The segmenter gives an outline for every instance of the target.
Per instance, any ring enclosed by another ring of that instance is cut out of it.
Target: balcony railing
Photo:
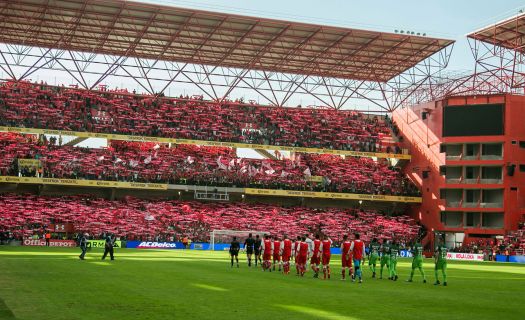
[[[494,179],[480,179],[480,183],[483,184],[500,184],[502,183],[502,179],[497,179],[498,178]]]
[[[475,202],[468,202],[461,200],[463,201],[448,201],[446,202],[446,206],[450,208],[503,208],[503,203],[501,202],[483,202],[479,201]]]
[[[446,155],[446,160],[461,160],[462,156],[461,154],[459,155]]]
[[[451,184],[501,184],[503,183],[502,179],[494,178],[488,178],[484,179],[476,178],[468,179],[464,179],[461,177],[457,177],[451,178],[447,177],[446,179],[446,183]]]
[[[500,155],[481,155],[480,159],[483,160],[501,160],[504,158]]]
[[[462,201],[447,201],[447,207],[456,208],[458,208],[462,206]]]
[[[479,202],[464,202],[462,206],[464,208],[477,208],[479,206]]]
[[[480,204],[480,208],[501,208],[503,207],[503,203],[501,202],[481,202]]]

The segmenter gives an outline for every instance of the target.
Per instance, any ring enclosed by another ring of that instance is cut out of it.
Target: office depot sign
[[[53,239],[51,240],[50,241],[49,246],[54,247],[74,247],[76,246],[76,242],[72,240],[57,240]],[[41,239],[26,239],[22,242],[24,246],[46,246],[46,241]]]
[[[461,253],[459,253],[449,252],[448,254],[447,252],[447,259],[452,260],[475,261],[484,261],[484,255],[482,254]]]

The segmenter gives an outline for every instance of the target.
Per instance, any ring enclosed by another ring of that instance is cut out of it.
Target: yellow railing
[[[62,135],[89,138],[103,138],[113,140],[144,142],[156,142],[161,143],[184,144],[207,146],[242,148],[262,149],[271,150],[282,150],[294,152],[308,153],[327,154],[341,155],[359,157],[366,157],[389,158],[410,160],[411,156],[407,154],[381,153],[366,152],[312,148],[267,145],[257,144],[240,143],[184,139],[157,137],[99,133],[84,132],[30,128],[6,127],[0,125],[0,132],[14,132],[24,134],[45,134]]]

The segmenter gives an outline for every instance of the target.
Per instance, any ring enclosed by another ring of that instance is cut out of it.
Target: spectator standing
[[[47,247],[51,246],[50,245],[50,242],[51,236],[50,232],[46,232],[44,238],[45,236],[45,242]]]

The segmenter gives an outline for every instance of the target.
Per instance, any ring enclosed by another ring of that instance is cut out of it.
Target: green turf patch
[[[12,311],[8,308],[3,299],[0,298],[0,319],[11,320],[12,320],[16,319]]]
[[[433,286],[434,276],[432,260],[426,259],[424,265],[428,281],[425,285],[417,272],[413,283],[405,283],[410,271],[410,260],[401,259],[398,264],[399,281],[395,282],[387,280],[371,279],[371,273],[366,267],[362,284],[340,281],[340,264],[339,255],[332,258],[332,280],[313,279],[310,271],[303,279],[293,275],[286,276],[276,272],[268,273],[254,267],[248,268],[243,255],[240,268],[231,268],[226,252],[118,249],[115,253],[115,261],[101,260],[102,250],[96,249],[89,252],[84,262],[78,259],[79,250],[71,248],[0,247],[0,297],[5,301],[0,303],[0,319],[154,319],[373,319],[379,317],[390,319],[523,319],[525,276],[525,266],[512,264],[449,262],[449,287]]]

